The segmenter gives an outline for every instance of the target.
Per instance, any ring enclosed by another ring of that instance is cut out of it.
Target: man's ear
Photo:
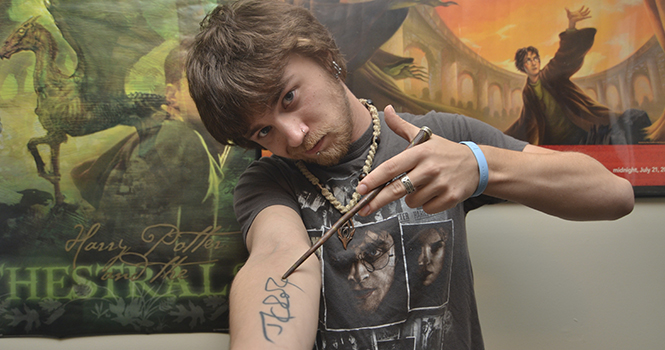
[[[170,107],[176,108],[180,107],[178,105],[178,100],[177,96],[176,96],[180,89],[173,84],[169,83],[168,85],[167,83],[165,90],[165,94],[166,100]]]

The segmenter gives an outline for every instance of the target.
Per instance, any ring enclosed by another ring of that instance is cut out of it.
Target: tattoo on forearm
[[[283,329],[283,325],[287,323],[294,318],[291,314],[290,309],[290,296],[284,289],[290,285],[304,292],[301,288],[287,280],[276,281],[271,277],[266,282],[264,290],[270,294],[261,302],[269,307],[269,312],[260,311],[260,315],[262,322],[263,332],[265,339],[273,343],[271,335],[276,336],[280,335]]]

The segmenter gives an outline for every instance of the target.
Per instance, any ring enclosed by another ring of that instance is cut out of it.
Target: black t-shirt
[[[477,314],[473,286],[473,280],[466,239],[465,206],[461,204],[449,210],[431,215],[418,208],[409,208],[401,199],[386,206],[371,216],[353,218],[355,233],[346,250],[335,236],[329,239],[318,252],[322,265],[322,293],[316,349],[483,349],[483,344]],[[245,235],[257,213],[273,205],[286,205],[299,213],[311,238],[315,241],[342,216],[301,173],[290,160],[274,156],[255,161],[242,176],[235,190],[235,211]],[[456,142],[468,140],[520,152],[526,145],[481,122],[464,116],[431,112],[423,116],[400,114],[402,118],[419,127],[427,125],[435,134]],[[371,142],[372,132],[371,127],[351,147],[348,154],[337,166],[325,167],[307,164],[308,169],[328,188],[344,206],[348,203],[357,185]],[[381,112],[381,139],[374,161],[374,167],[405,149],[408,142],[387,128]],[[496,200],[482,195],[475,199],[473,207]]]

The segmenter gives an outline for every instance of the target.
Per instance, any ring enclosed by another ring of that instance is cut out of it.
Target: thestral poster
[[[186,79],[182,74],[184,53],[179,43],[195,30],[209,4],[166,1],[20,1],[0,2],[1,61],[0,140],[0,333],[4,336],[41,335],[61,337],[102,334],[133,333],[228,331],[228,298],[230,282],[248,256],[232,208],[232,190],[238,177],[256,154],[217,143],[205,131],[188,94]]]
[[[180,43],[196,32],[199,20],[218,3],[201,0],[1,0],[0,5],[0,179],[0,333],[4,336],[48,336],[65,337],[102,334],[226,331],[228,326],[228,295],[230,283],[247,256],[232,208],[232,191],[236,180],[256,154],[214,142],[204,129],[188,96]],[[665,35],[661,15],[665,9],[663,0],[467,0],[445,1],[355,0],[289,0],[296,5],[307,7],[329,28],[348,62],[347,84],[357,96],[371,99],[380,110],[390,103],[402,112],[423,113],[432,110],[463,114],[482,120],[513,136],[547,147],[582,151],[596,157],[613,172],[630,180],[638,193],[662,195],[665,184],[665,118]]]

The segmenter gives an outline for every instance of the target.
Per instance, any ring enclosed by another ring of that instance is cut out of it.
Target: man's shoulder
[[[523,148],[522,141],[518,142],[495,127],[483,121],[465,115],[443,112],[431,111],[423,115],[399,114],[406,120],[419,127],[428,126],[437,135],[454,142],[469,140],[484,144],[494,145],[502,148],[519,149]]]
[[[273,179],[281,174],[286,177],[288,177],[297,170],[293,162],[287,159],[273,155],[271,156],[265,156],[251,162],[241,176],[246,178],[250,177],[252,178],[269,177]]]
[[[424,114],[414,114],[406,112],[399,112],[398,115],[402,118],[406,120],[426,118],[433,118],[431,117],[440,118],[454,118],[462,116],[462,115],[454,113],[438,111],[436,110],[431,110]]]
[[[482,124],[479,120],[460,114],[432,110],[425,114],[417,115],[407,113],[399,114],[403,119],[419,127],[428,126],[437,135],[450,139],[456,139],[460,133],[463,133],[468,130],[476,128],[478,123]]]
[[[425,123],[430,123],[434,122],[437,123],[448,124],[457,123],[466,119],[470,117],[459,114],[454,113],[432,110],[424,114],[398,113],[401,118],[417,126],[422,126],[426,125]]]

